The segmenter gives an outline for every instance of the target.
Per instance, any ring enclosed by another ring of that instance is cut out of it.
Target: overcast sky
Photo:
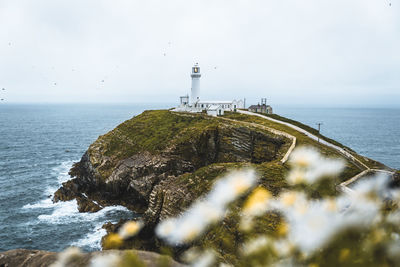
[[[190,92],[190,72],[192,64],[199,61],[202,74],[200,95],[203,100],[227,100],[246,97],[248,105],[265,96],[271,105],[348,106],[363,106],[400,107],[400,0],[374,0],[225,0],[144,0],[140,1],[128,0],[67,0],[0,0],[0,89],[0,96],[7,102],[170,102],[178,102],[178,97]]]

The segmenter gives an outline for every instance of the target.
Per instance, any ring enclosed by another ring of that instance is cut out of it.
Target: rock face
[[[5,267],[13,267],[32,266],[30,267],[48,266],[54,263],[57,259],[59,253],[53,252],[44,251],[36,250],[30,250],[19,249],[15,250],[12,250],[0,253],[0,266]],[[160,260],[160,255],[152,252],[140,251],[134,251],[138,258],[149,267],[156,266],[160,266],[157,264]],[[123,251],[108,251],[106,252],[97,252],[87,253],[82,255],[81,259],[75,263],[67,266],[73,267],[82,266],[89,266],[92,257],[99,255],[107,255],[113,253],[118,255],[122,255]],[[184,265],[178,263],[169,258],[168,259],[169,266],[174,267],[179,267]]]
[[[202,115],[178,114],[165,111],[147,111],[140,115],[125,122],[112,131],[100,137],[92,144],[79,162],[75,164],[70,171],[70,175],[75,178],[67,182],[55,193],[54,201],[62,201],[77,199],[80,211],[97,211],[104,206],[118,204],[145,215],[144,217],[149,224],[154,224],[166,217],[178,214],[184,208],[205,191],[194,188],[202,182],[196,172],[204,168],[219,169],[212,164],[237,163],[258,163],[271,161],[281,158],[291,141],[258,128],[249,126],[239,122],[234,122]]]

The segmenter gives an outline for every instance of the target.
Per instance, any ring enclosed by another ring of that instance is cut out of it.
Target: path
[[[392,175],[395,173],[394,172],[385,170],[377,169],[372,169],[370,168],[358,159],[344,149],[327,141],[322,139],[311,133],[295,125],[265,116],[264,115],[251,112],[242,110],[238,110],[239,113],[253,116],[257,116],[289,127],[304,134],[310,138],[317,141],[319,140],[320,143],[325,145],[334,149],[343,155],[348,159],[356,163],[364,168],[364,170],[355,176],[338,185],[338,189],[346,193],[351,193],[354,191],[347,186],[365,175],[371,172],[381,172],[386,173]]]

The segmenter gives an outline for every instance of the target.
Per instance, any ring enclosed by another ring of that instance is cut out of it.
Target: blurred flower
[[[267,190],[262,187],[257,187],[251,194],[246,201],[243,207],[242,211],[244,215],[249,216],[257,216],[261,215],[266,211],[268,207],[267,205],[268,201],[272,198],[272,195]]]
[[[289,230],[289,226],[285,221],[281,221],[279,225],[278,226],[276,231],[279,236],[286,236]]]
[[[311,184],[322,178],[326,176],[333,176],[339,174],[344,169],[345,165],[343,161],[338,159],[334,159],[322,157],[320,153],[314,149],[309,147],[302,147],[294,150],[290,157],[289,161],[293,167],[289,174],[287,179],[289,183],[293,185],[303,183],[307,183]]]
[[[398,190],[390,190],[388,186],[390,181],[390,176],[383,174],[379,174],[374,176],[364,178],[360,181],[356,183],[352,188],[354,192],[353,197],[357,199],[361,199],[365,200],[368,199],[373,201],[377,200],[381,201],[386,199],[390,199],[396,197]]]
[[[281,258],[290,256],[294,249],[294,245],[289,241],[285,239],[280,239],[272,243],[273,245],[274,252]]]
[[[205,231],[210,224],[220,221],[224,218],[228,205],[234,200],[246,192],[255,185],[257,178],[255,172],[252,170],[231,172],[216,182],[210,192],[204,199],[193,204],[183,215],[178,218],[171,219],[167,219],[159,223],[156,228],[156,233],[159,237],[164,239],[171,244],[174,245],[191,242]]]
[[[49,266],[52,267],[64,267],[71,266],[75,261],[79,260],[82,256],[83,255],[79,248],[75,247],[70,247],[58,254],[57,261]]]
[[[216,259],[216,257],[214,251],[210,250],[206,250],[196,259],[192,262],[191,266],[194,267],[205,267],[212,266],[214,263]]]
[[[118,248],[123,244],[123,240],[122,239],[118,234],[112,233],[105,237],[104,244],[104,248],[107,249],[114,249]]]
[[[257,176],[254,170],[248,169],[249,170],[235,171],[230,173],[224,177],[218,180],[215,184],[206,199],[215,206],[224,207],[233,201],[246,192],[257,183]]]
[[[319,153],[314,149],[310,147],[299,147],[301,148],[297,148],[291,153],[289,162],[295,167],[302,168],[308,168],[313,165],[315,165],[315,163],[319,161],[320,157]]]
[[[273,197],[267,190],[262,187],[257,187],[250,195],[247,199],[243,206],[242,213],[243,217],[241,219],[240,226],[240,230],[247,231],[251,230],[254,217],[259,216],[266,212],[268,208],[268,201]]]
[[[293,169],[293,170],[289,172],[287,179],[288,183],[294,185],[304,183],[306,180],[306,174],[304,170],[298,169]]]
[[[377,202],[364,197],[362,201],[358,201],[370,191],[364,189],[363,194],[359,195],[355,198],[351,196],[344,195],[337,198],[330,198],[318,200],[308,200],[305,193],[293,191],[282,193],[278,199],[270,200],[268,203],[269,209],[277,210],[283,214],[288,227],[282,227],[286,224],[283,224],[277,228],[277,233],[284,236],[287,230],[287,237],[291,244],[294,244],[302,253],[309,254],[324,246],[337,233],[349,227],[366,227],[374,223],[379,216],[380,204]]]
[[[247,242],[243,245],[242,249],[242,253],[247,256],[257,252],[263,249],[273,242],[266,236],[260,236]]]
[[[188,263],[192,262],[198,258],[199,258],[202,252],[200,248],[198,247],[191,247],[191,248],[187,250],[183,253],[181,258],[184,262]]]
[[[118,232],[119,236],[123,239],[127,239],[137,234],[143,226],[143,222],[139,221],[128,221],[120,228]]]
[[[103,254],[95,256],[91,259],[90,263],[90,267],[116,267],[120,266],[121,261],[121,257],[115,253],[111,252],[103,252]]]

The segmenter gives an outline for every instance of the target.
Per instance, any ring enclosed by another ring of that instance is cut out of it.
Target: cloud
[[[143,1],[114,0],[64,1],[59,0],[19,1],[8,0],[0,3],[0,59],[0,87],[7,87],[7,99],[11,102],[138,102],[177,101],[179,95],[187,93],[190,88],[189,69],[194,62],[200,62],[203,71],[201,94],[204,98],[248,98],[248,103],[257,101],[261,97],[268,97],[272,104],[306,104],[311,105],[338,102],[359,105],[395,105],[399,102],[400,40],[400,3],[381,0],[329,1],[325,0],[285,1],[238,0],[228,1],[155,0]]]

